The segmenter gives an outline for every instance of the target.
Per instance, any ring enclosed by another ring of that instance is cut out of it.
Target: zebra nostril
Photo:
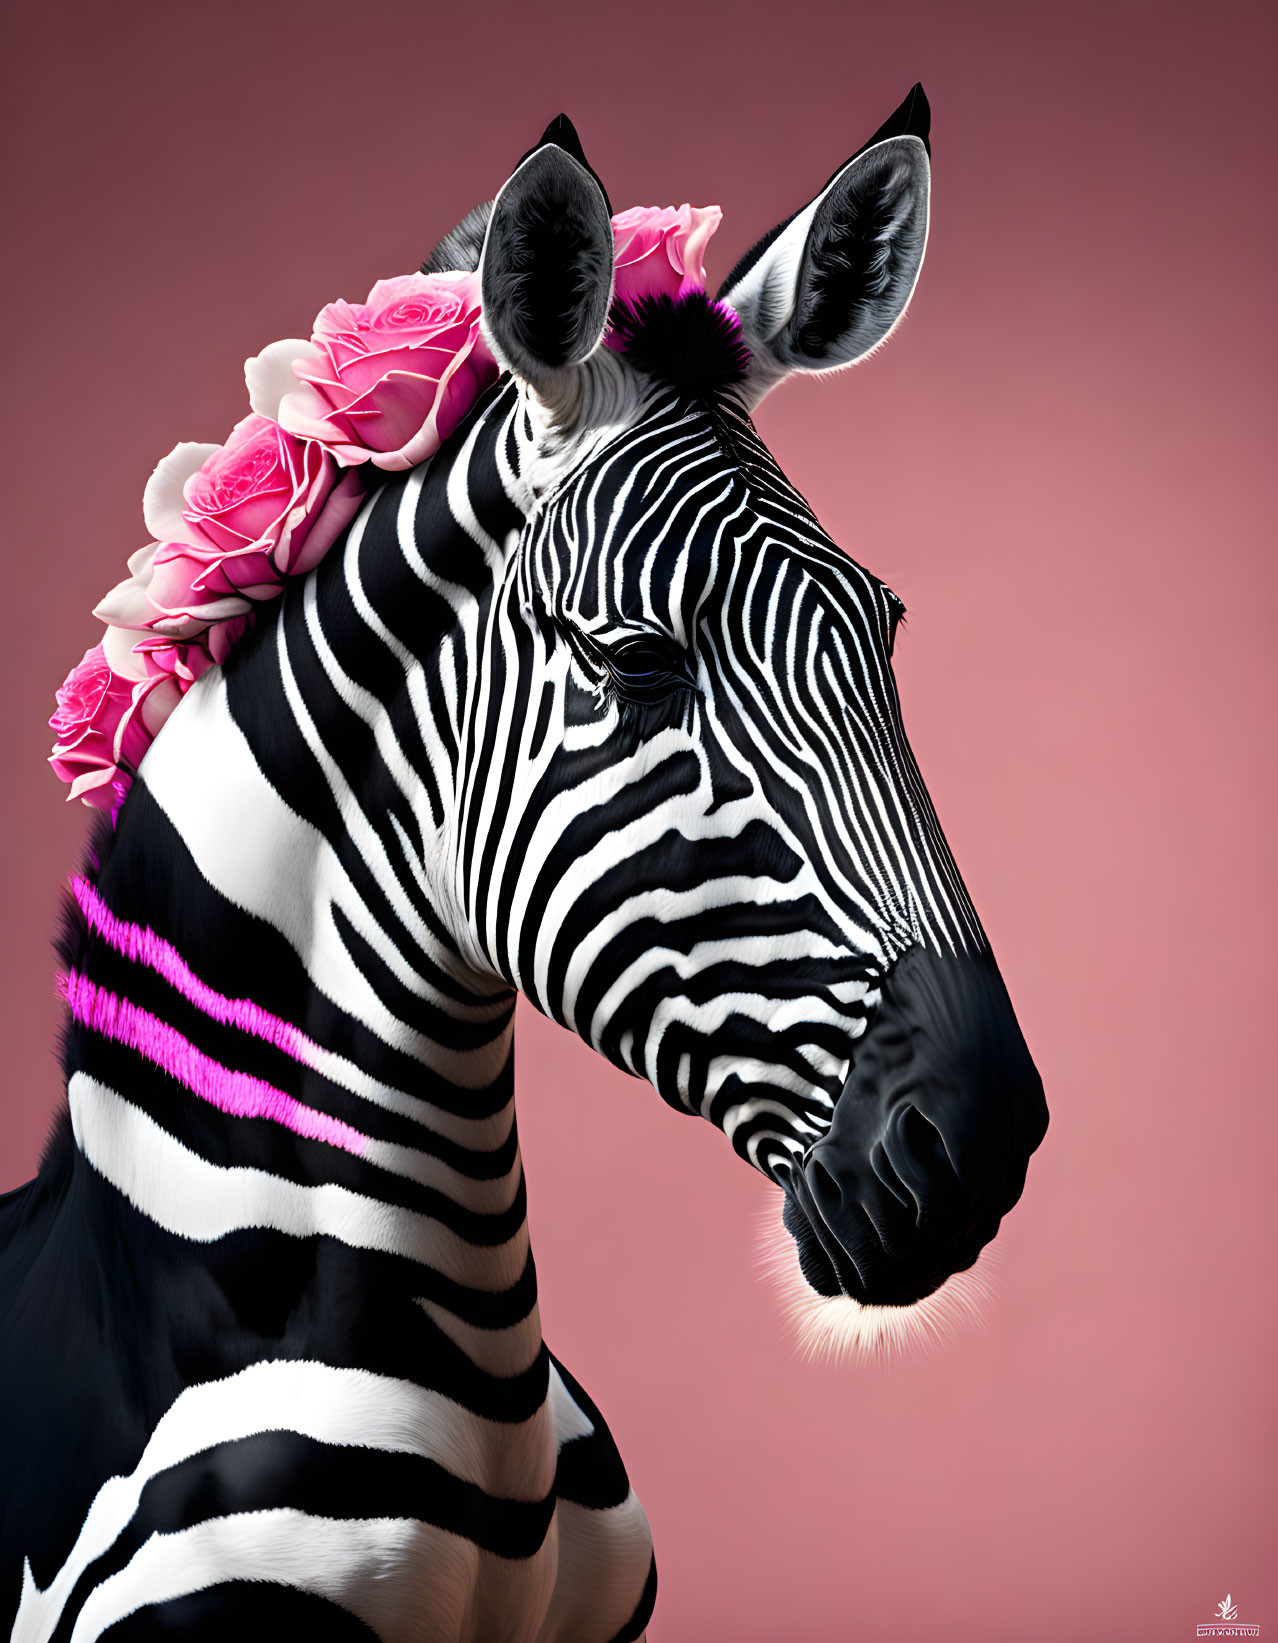
[[[919,1228],[935,1223],[937,1215],[945,1217],[952,1212],[962,1195],[960,1183],[940,1130],[911,1103],[906,1103],[895,1111],[884,1129],[881,1149],[888,1164],[910,1195]],[[872,1153],[872,1162],[881,1179],[890,1186]]]
[[[932,1177],[945,1172],[953,1172],[953,1167],[940,1130],[913,1105],[909,1104],[902,1110],[896,1121],[897,1132],[908,1155]]]
[[[836,1212],[842,1203],[843,1195],[835,1177],[819,1158],[813,1157],[810,1161],[808,1171],[809,1184],[818,1207],[823,1214]]]
[[[913,1214],[917,1215],[919,1205],[917,1196],[901,1178],[894,1166],[883,1143],[880,1139],[873,1144],[870,1154],[871,1167],[881,1183],[898,1202]]]

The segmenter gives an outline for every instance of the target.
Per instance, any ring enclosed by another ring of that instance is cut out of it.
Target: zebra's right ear
[[[608,318],[613,279],[613,241],[610,204],[601,183],[589,166],[571,123],[562,115],[549,126],[540,143],[526,155],[493,201],[480,264],[484,328],[496,357],[545,396],[551,396],[568,373],[597,348]]]

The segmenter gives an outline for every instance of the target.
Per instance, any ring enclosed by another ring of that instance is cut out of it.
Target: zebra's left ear
[[[548,127],[539,144],[526,155],[492,203],[480,264],[484,328],[498,358],[546,397],[552,396],[602,339],[611,299],[613,274],[613,240],[610,205],[600,181],[589,166],[571,123],[562,114]]]
[[[906,310],[922,264],[928,231],[930,170],[929,106],[921,85],[916,85],[892,116],[806,207],[762,239],[735,267],[717,295],[741,316],[743,335],[754,357],[746,392],[754,403],[791,371],[825,372],[851,365],[884,343]]]

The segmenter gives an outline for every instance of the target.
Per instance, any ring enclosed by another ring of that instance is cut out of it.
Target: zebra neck
[[[489,1000],[484,1011],[430,1010],[430,1034],[364,1010],[364,1021],[316,985],[311,969],[324,973],[318,947],[300,955],[272,928],[185,864],[170,822],[145,787],[130,799],[129,823],[95,879],[74,880],[78,935],[63,982],[71,1017],[68,1091],[76,1140],[90,1163],[152,1220],[181,1237],[205,1243],[253,1226],[296,1235],[325,1233],[355,1247],[408,1259],[460,1285],[489,1292],[508,1290],[530,1278],[522,1173],[514,1120],[511,999]]]
[[[151,752],[95,881],[76,879],[77,934],[64,982],[72,1023],[68,1046],[68,1091],[76,1140],[89,1162],[149,1218],[180,1237],[206,1243],[254,1226],[297,1236],[323,1232],[355,1247],[404,1258],[453,1284],[488,1293],[527,1289],[531,1277],[513,1102],[511,993],[478,997],[461,984],[436,941],[434,962],[398,957],[403,934],[369,880],[358,882],[329,838],[281,803],[229,715],[224,684],[211,677]],[[514,1310],[531,1325],[527,1293]],[[192,756],[200,758],[203,779],[192,783]]]

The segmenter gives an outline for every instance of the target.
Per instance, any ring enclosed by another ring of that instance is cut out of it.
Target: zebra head
[[[740,1154],[785,1190],[784,1218],[810,1289],[868,1306],[908,1307],[972,1264],[1022,1190],[1028,1159],[1047,1128],[1044,1094],[983,931],[947,847],[903,732],[891,661],[902,601],[834,544],[755,434],[749,411],[784,376],[847,367],[883,343],[901,317],[922,264],[928,221],[927,105],[919,89],[814,199],[744,257],[714,303],[700,293],[612,308],[610,205],[566,121],[557,122],[502,188],[491,210],[471,215],[435,258],[479,260],[488,337],[509,374],[476,424],[502,420],[497,456],[518,513],[474,647],[473,711],[457,773],[450,901],[472,955],[623,1070],[648,1079],[672,1106],[716,1123]]]

